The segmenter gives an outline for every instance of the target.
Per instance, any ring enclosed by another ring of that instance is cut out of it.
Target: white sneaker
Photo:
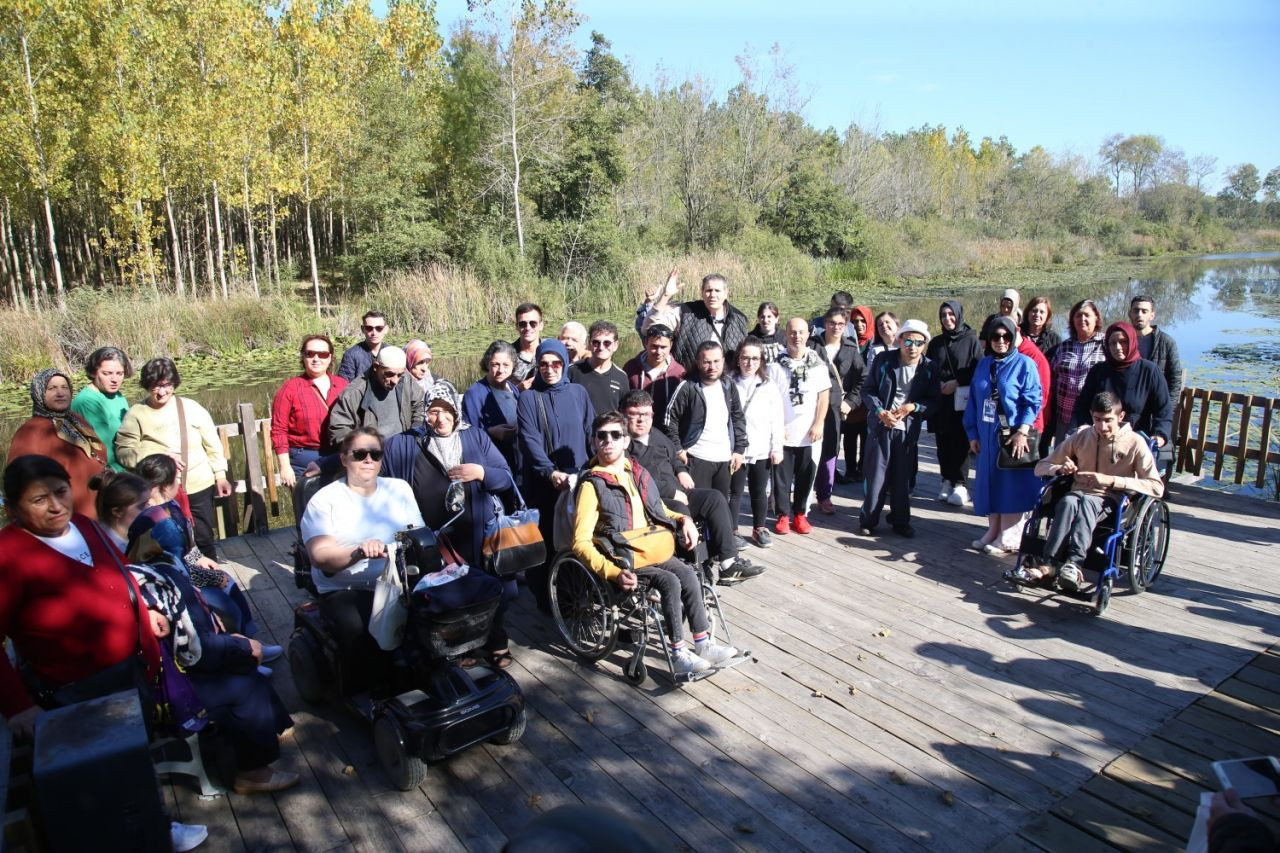
[[[739,655],[738,650],[731,646],[717,644],[708,640],[694,645],[694,653],[700,658],[712,666],[718,666]]]
[[[711,668],[711,664],[685,646],[672,650],[672,662],[674,674],[679,675],[685,675],[703,672]]]
[[[1083,584],[1083,574],[1079,567],[1075,564],[1071,562],[1066,562],[1059,568],[1057,580],[1060,587],[1065,590],[1071,592],[1077,592]]]
[[[208,836],[207,826],[201,825],[188,825],[171,820],[171,842],[176,853],[183,853],[194,849],[204,842]]]
[[[943,501],[947,501],[953,492],[953,485],[948,481],[944,480],[936,500]]]
[[[954,486],[951,490],[947,501],[950,505],[957,506],[965,506],[970,504],[970,497],[965,485],[962,483]]]

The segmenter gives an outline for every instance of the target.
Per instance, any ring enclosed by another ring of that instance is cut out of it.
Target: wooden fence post
[[[242,518],[241,526],[246,532],[265,533],[269,530],[267,511],[262,489],[262,464],[258,448],[257,426],[252,403],[239,403],[238,408],[240,432],[244,446],[246,463],[245,484],[245,501]]]

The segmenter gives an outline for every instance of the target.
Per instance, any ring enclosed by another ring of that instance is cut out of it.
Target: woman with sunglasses
[[[368,632],[376,582],[386,565],[387,547],[399,530],[424,525],[411,484],[401,479],[379,477],[383,456],[383,441],[375,427],[356,427],[342,440],[339,458],[345,475],[317,491],[308,503],[300,524],[300,532],[312,564],[312,579],[320,598],[320,605],[342,651],[343,685],[351,692],[376,684],[386,658]]]
[[[1000,431],[1005,424],[1013,430],[1010,452],[1015,459],[1029,454],[1029,433],[1043,404],[1041,381],[1035,362],[1028,356],[1017,351],[1017,327],[1012,317],[999,315],[987,325],[986,355],[975,368],[964,416],[965,431],[969,438],[971,452],[976,455],[974,488],[972,497],[975,514],[987,517],[988,527],[983,536],[972,542],[972,548],[994,556],[1017,552],[1023,515],[1038,501],[1040,485],[1033,468],[1003,469],[998,466],[1001,448]]]
[[[331,339],[327,335],[314,334],[304,337],[300,350],[302,373],[285,381],[274,397],[272,408],[271,442],[279,461],[281,483],[292,490],[297,479],[311,462],[330,449],[327,445],[329,413],[341,393],[349,385],[347,380],[334,374],[334,351]]]

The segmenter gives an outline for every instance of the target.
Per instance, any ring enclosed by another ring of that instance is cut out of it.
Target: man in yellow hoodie
[[[1046,561],[1062,560],[1057,575],[1058,585],[1067,591],[1079,591],[1084,581],[1081,569],[1093,537],[1093,531],[1103,511],[1105,498],[1109,493],[1130,492],[1162,497],[1164,486],[1146,440],[1125,422],[1125,413],[1117,396],[1110,392],[1100,392],[1089,404],[1093,425],[1081,428],[1057,446],[1049,456],[1036,464],[1035,473],[1040,477],[1067,475],[1075,477],[1072,489],[1058,504],[1044,549]],[[1018,581],[1032,583],[1047,577],[1053,570],[1047,566],[1022,568]]]
[[[664,507],[651,475],[625,453],[629,440],[622,416],[616,411],[597,416],[592,425],[592,445],[596,453],[578,486],[574,518],[573,552],[591,570],[625,590],[635,589],[640,577],[645,577],[652,588],[659,590],[676,675],[690,675],[722,665],[739,655],[735,648],[714,643],[711,638],[701,585],[693,568],[674,556],[677,532],[685,549],[693,549],[698,534],[691,518]],[[654,532],[646,540],[658,543],[645,554],[628,545],[626,533],[647,529]],[[683,626],[686,616],[693,636],[691,646],[683,641]]]

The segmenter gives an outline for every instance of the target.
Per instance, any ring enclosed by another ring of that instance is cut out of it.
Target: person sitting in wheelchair
[[[664,507],[653,479],[643,467],[625,455],[629,440],[622,416],[616,411],[597,416],[592,425],[592,446],[595,453],[577,486],[572,552],[591,570],[626,591],[635,589],[641,576],[660,593],[663,615],[666,620],[675,675],[703,672],[737,656],[737,649],[712,642],[700,579],[692,567],[674,557],[677,533],[685,550],[692,550],[698,540],[693,518]],[[683,640],[683,626],[686,616],[692,633],[692,647]]]
[[[1058,502],[1044,549],[1046,565],[1022,568],[1020,582],[1033,584],[1053,574],[1052,562],[1059,561],[1057,584],[1066,591],[1079,591],[1084,583],[1082,568],[1108,495],[1125,492],[1134,492],[1159,498],[1163,495],[1164,487],[1146,439],[1125,422],[1126,415],[1118,396],[1105,390],[1095,395],[1090,402],[1091,426],[1082,427],[1057,446],[1049,456],[1036,464],[1035,474],[1042,477],[1073,476],[1072,489]]]

